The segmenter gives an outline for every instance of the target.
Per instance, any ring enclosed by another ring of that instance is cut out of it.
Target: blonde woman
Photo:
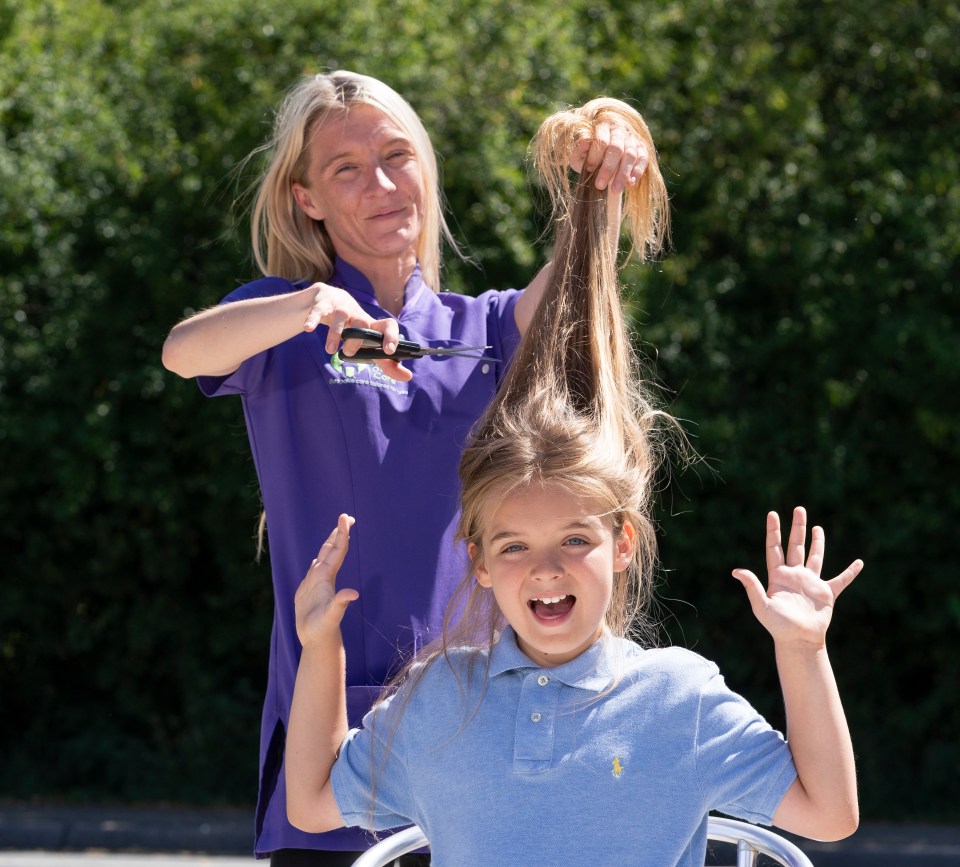
[[[237,394],[241,397],[268,524],[269,548],[276,603],[266,700],[263,708],[255,852],[283,866],[349,864],[370,839],[361,832],[345,830],[323,835],[303,833],[287,822],[283,750],[293,686],[301,649],[295,630],[294,592],[339,510],[347,507],[378,533],[353,548],[340,570],[340,583],[363,594],[342,622],[348,653],[346,701],[350,720],[357,724],[400,662],[440,635],[444,610],[466,566],[465,548],[456,544],[458,459],[470,428],[492,399],[520,337],[531,322],[552,268],[548,264],[524,290],[488,291],[475,298],[441,291],[441,246],[444,239],[455,249],[443,216],[436,157],[417,113],[393,90],[377,79],[342,71],[305,78],[292,89],[278,111],[266,167],[253,208],[252,250],[264,276],[230,293],[221,304],[175,325],[165,343],[162,362],[176,374],[195,378],[206,395]],[[613,119],[571,144],[571,167],[595,173],[593,182],[616,213],[621,193],[644,185],[652,145]],[[400,337],[429,346],[485,346],[487,358],[423,357],[403,365],[389,358],[363,364],[350,361],[357,341],[340,342],[346,327],[365,327],[382,333],[384,350],[393,352]]]

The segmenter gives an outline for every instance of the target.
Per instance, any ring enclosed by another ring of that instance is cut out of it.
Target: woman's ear
[[[314,200],[308,189],[298,182],[291,183],[291,191],[298,205],[303,212],[312,219],[319,221],[324,220],[324,212]]]
[[[636,530],[629,521],[625,521],[623,526],[615,543],[614,569],[618,572],[627,568],[633,560],[636,542]]]
[[[486,568],[482,555],[478,547],[475,543],[471,542],[467,545],[469,560],[474,563],[474,576],[479,584],[486,588],[490,588],[492,584],[489,573]]]

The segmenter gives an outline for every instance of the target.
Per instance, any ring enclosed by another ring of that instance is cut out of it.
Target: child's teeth
[[[541,597],[539,601],[548,604],[553,604],[557,603],[566,598],[565,594],[561,596],[551,597]]]

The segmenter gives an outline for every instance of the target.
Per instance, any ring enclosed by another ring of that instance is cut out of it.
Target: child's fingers
[[[338,521],[338,525],[331,533],[321,547],[311,567],[330,569],[335,574],[342,564],[349,546],[349,531],[355,521],[353,517],[346,514],[340,514]]]
[[[852,562],[841,574],[826,582],[833,592],[835,599],[848,587],[861,571],[864,565],[862,560],[858,559]]]
[[[825,548],[825,535],[823,529],[818,526],[813,526],[811,533],[811,539],[810,552],[807,561],[807,567],[819,577],[822,567]]]
[[[767,600],[766,592],[758,577],[748,569],[734,569],[732,573],[733,577],[739,581],[745,589],[753,611],[759,618],[759,613],[766,608]]]
[[[804,563],[805,553],[806,527],[806,510],[798,505],[793,512],[793,518],[785,558],[786,566],[799,566]]]
[[[775,512],[769,512],[767,516],[766,531],[766,565],[769,574],[784,564],[784,558],[779,515]]]
[[[336,613],[336,619],[338,623],[341,621],[350,603],[358,599],[359,595],[358,591],[352,588],[343,588],[336,593],[331,606]]]

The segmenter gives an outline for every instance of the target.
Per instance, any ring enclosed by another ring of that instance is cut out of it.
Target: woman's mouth
[[[388,209],[372,215],[369,219],[378,220],[387,219],[404,215],[406,208],[401,206],[400,208]]]

